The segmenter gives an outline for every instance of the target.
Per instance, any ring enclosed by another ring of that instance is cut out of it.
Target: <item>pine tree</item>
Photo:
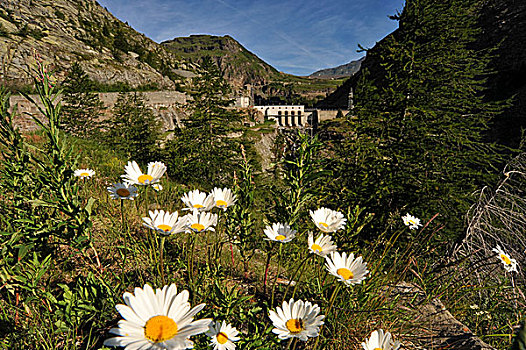
[[[93,83],[78,63],[74,63],[63,84],[63,107],[62,128],[67,132],[77,136],[86,137],[92,137],[98,126],[98,119],[104,107],[97,93],[93,92]]]
[[[471,45],[478,34],[476,23],[479,1],[449,0],[438,2],[431,0],[408,0],[400,18],[400,28],[383,42],[370,59],[377,60],[379,68],[374,76],[365,71],[357,88],[354,129],[355,137],[344,147],[343,178],[350,194],[348,199],[368,208],[376,213],[376,223],[386,224],[391,214],[413,213],[425,219],[437,213],[445,217],[443,221],[448,223],[450,236],[461,234],[464,215],[471,203],[470,194],[485,184],[492,182],[496,173],[495,167],[502,160],[496,147],[484,142],[483,136],[488,124],[497,111],[496,107],[483,102],[481,93],[489,54],[472,50]]]
[[[205,186],[219,185],[228,183],[233,175],[233,168],[238,155],[240,139],[234,134],[239,131],[241,116],[237,111],[227,108],[233,101],[228,97],[230,93],[230,88],[228,84],[222,77],[218,68],[209,58],[205,58],[201,66],[200,74],[192,79],[191,93],[192,98],[187,105],[191,115],[183,121],[184,127],[175,131],[173,140],[169,142],[166,148],[167,160],[170,164],[169,168],[177,178],[184,182],[199,182]]]
[[[161,137],[161,122],[155,118],[152,110],[145,105],[144,96],[139,93],[120,93],[112,111],[112,116],[106,123],[106,131],[105,136],[108,143],[124,154],[130,159],[145,163],[150,161],[157,156],[159,149],[158,145]]]

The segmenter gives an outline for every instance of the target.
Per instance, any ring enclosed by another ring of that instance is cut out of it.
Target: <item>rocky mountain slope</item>
[[[1,0],[0,5],[0,61],[2,65],[1,78],[10,85],[22,86],[28,83],[27,67],[36,53],[46,62],[53,65],[60,77],[74,63],[78,61],[91,78],[103,84],[123,83],[135,87],[147,85],[164,89],[175,89],[184,79],[186,65],[178,60],[161,46],[116,18],[94,0]]]
[[[185,38],[178,38],[159,44],[137,32],[126,23],[121,22],[94,0],[2,0],[0,4],[0,81],[17,89],[31,84],[31,78],[27,68],[35,61],[36,54],[53,68],[61,81],[73,63],[78,62],[93,80],[99,83],[102,91],[108,90],[115,91],[121,87],[144,88],[151,90],[176,90],[187,83],[204,57],[209,56],[220,68],[224,78],[233,86],[235,91],[244,95],[251,95],[260,103],[296,103],[311,104],[332,92],[342,83],[343,79],[328,80],[295,76],[279,72],[245,48],[230,36],[195,35]],[[244,91],[247,84],[251,87]]]
[[[314,78],[322,78],[326,79],[333,78],[349,77],[354,75],[360,70],[361,64],[365,57],[363,57],[358,60],[352,61],[346,64],[341,65],[336,67],[319,70],[309,75],[309,77]]]
[[[197,64],[201,63],[206,55],[219,67],[225,79],[238,91],[243,91],[248,84],[257,104],[276,103],[307,103],[321,99],[334,91],[344,80],[329,80],[316,78],[300,77],[280,72],[248,50],[230,36],[192,35],[188,37],[178,37],[161,44],[181,60],[185,60]],[[251,91],[244,91],[245,95]]]
[[[171,40],[160,43],[176,56],[181,59],[200,64],[205,56],[209,56],[216,65],[220,68],[224,78],[230,82],[233,86],[240,87],[246,84],[259,85],[263,85],[275,79],[279,76],[279,72],[247,49],[229,35],[222,36],[202,35],[192,35],[188,37],[178,37]]]

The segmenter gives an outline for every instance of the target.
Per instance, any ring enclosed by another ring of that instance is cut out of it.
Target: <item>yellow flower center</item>
[[[158,224],[157,228],[164,231],[165,232],[167,232],[171,230],[172,228],[171,226],[163,224],[159,225]]]
[[[317,251],[321,253],[322,251],[322,247],[317,244],[313,244],[311,247],[312,250],[316,252]]]
[[[219,344],[225,344],[228,340],[228,339],[227,335],[222,332],[220,332],[217,336],[217,340]]]
[[[163,342],[172,338],[178,333],[178,329],[177,325],[175,321],[168,317],[163,315],[151,317],[146,323],[144,329],[144,334],[147,339],[155,343]]]
[[[381,348],[377,348],[379,347],[372,349],[374,350],[384,350]]]
[[[354,277],[353,272],[346,268],[340,268],[337,270],[337,274],[341,276],[344,280],[348,280],[353,278]]]
[[[195,208],[199,209],[205,207],[203,205],[199,204],[195,204],[194,203],[193,208]]]
[[[80,172],[80,177],[86,177],[90,176],[90,174],[86,172],[82,172],[81,174]]]
[[[323,222],[319,222],[319,225],[322,226],[327,229],[329,225],[327,223]]]
[[[503,254],[500,254],[501,259],[503,260],[506,265],[510,265],[511,263],[511,261],[509,257]]]
[[[286,326],[290,333],[295,334],[300,333],[304,328],[303,321],[300,319],[290,319],[286,322]]]
[[[120,188],[116,190],[116,192],[119,196],[124,197],[128,197],[130,195],[130,191],[128,189],[122,188]]]
[[[227,206],[227,202],[223,200],[218,200],[217,202],[216,200],[216,205],[219,207],[225,207]]]
[[[138,177],[138,181],[143,184],[145,184],[147,181],[150,182],[154,179],[153,178],[151,175],[143,174]]]
[[[191,225],[191,228],[196,231],[199,232],[203,230],[204,230],[205,226],[199,223],[195,223]]]
[[[276,240],[281,241],[285,239],[286,237],[283,235],[277,235],[275,238]]]

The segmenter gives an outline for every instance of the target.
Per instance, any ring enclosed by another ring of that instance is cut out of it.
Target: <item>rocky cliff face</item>
[[[186,69],[186,65],[178,60],[161,46],[119,20],[93,0],[1,0],[0,5],[0,62],[2,66],[1,77],[7,84],[20,86],[26,84],[30,81],[27,71],[36,52],[47,63],[55,67],[60,78],[74,62],[78,62],[92,79],[104,84],[125,83],[133,87],[149,84],[160,88],[175,89],[178,83],[182,83],[185,79],[178,74],[177,69]]]
[[[327,80],[298,77],[279,72],[246,49],[230,36],[221,37],[206,35],[200,35],[175,39],[162,44],[158,44],[117,19],[94,0],[0,0],[0,83],[19,88],[32,83],[28,68],[34,62],[35,52],[55,70],[55,74],[61,81],[73,63],[78,62],[91,79],[105,85],[123,83],[133,88],[147,86],[151,89],[176,90],[182,85],[186,85],[205,56],[209,56],[220,68],[225,79],[238,91],[242,91],[247,84],[254,88],[243,91],[244,95],[257,95],[263,98],[281,97],[281,102],[293,103],[317,100],[333,90],[340,84],[342,80]],[[278,91],[270,95],[265,91]]]

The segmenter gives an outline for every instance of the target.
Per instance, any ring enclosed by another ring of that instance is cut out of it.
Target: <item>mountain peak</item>
[[[248,50],[230,35],[218,36],[206,34],[194,34],[187,37],[178,37],[160,43],[170,52],[180,59],[200,64],[205,56],[210,57],[223,73],[223,76],[236,88],[242,88],[245,84],[258,85],[263,85],[267,83],[279,74],[277,70]]]

